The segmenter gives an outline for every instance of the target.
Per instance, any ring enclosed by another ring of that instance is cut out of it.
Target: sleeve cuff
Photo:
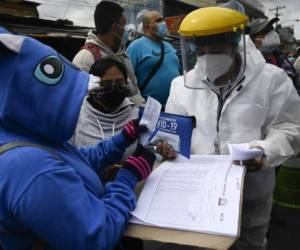
[[[112,138],[114,141],[118,146],[119,147],[125,149],[129,146],[131,145],[127,138],[126,139],[125,135],[121,132],[119,133],[112,137]]]
[[[254,147],[256,146],[261,147],[264,151],[264,156],[265,154],[264,161],[264,165],[267,167],[276,167],[280,165],[284,162],[289,158],[293,156],[295,152],[294,151],[288,143],[281,142],[281,146],[276,145],[276,143],[265,140],[257,140],[250,143],[250,146]]]
[[[118,173],[115,179],[115,180],[120,182],[123,183],[128,186],[134,190],[138,181],[137,177],[132,173],[129,170],[122,168],[118,171]]]

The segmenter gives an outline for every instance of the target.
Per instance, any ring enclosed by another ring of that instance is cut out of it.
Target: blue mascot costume
[[[139,146],[134,155],[128,158],[114,180],[104,186],[97,175],[106,165],[114,163],[121,159],[126,147],[138,137],[138,124],[128,123],[121,133],[109,140],[94,146],[77,149],[67,142],[74,133],[82,102],[87,93],[90,78],[88,74],[79,70],[51,48],[31,38],[12,34],[0,27],[0,159],[1,163],[0,170],[0,248],[11,250],[18,249],[32,249],[43,242],[45,249],[90,250],[114,249],[125,229],[131,212],[134,208],[137,201],[133,190],[138,181],[147,178],[152,168],[155,157],[152,153]]]

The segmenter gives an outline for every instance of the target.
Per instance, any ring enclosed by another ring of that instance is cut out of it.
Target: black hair
[[[121,72],[123,75],[125,80],[127,80],[127,75],[128,77],[127,70],[124,64],[116,60],[111,57],[105,57],[95,61],[95,62],[91,67],[89,73],[99,77],[102,77],[108,69],[112,68],[114,66],[118,68]]]
[[[101,1],[101,2],[97,4],[94,14],[94,19],[96,30],[97,33],[101,35],[101,34],[105,34],[109,32],[111,28],[114,23],[119,23],[121,18],[123,14],[124,9],[118,4],[113,2],[107,1]]]

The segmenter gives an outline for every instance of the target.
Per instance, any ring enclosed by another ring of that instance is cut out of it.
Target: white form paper
[[[158,101],[151,97],[149,97],[148,96],[147,101],[142,117],[139,124],[141,125],[145,125],[148,129],[148,132],[141,135],[140,139],[140,143],[143,145],[145,145],[148,141],[150,137],[154,131],[156,127],[157,121],[158,121],[161,109],[161,105]]]
[[[132,213],[132,217],[130,221],[134,223],[169,228],[191,231],[204,232],[214,234],[237,236],[239,231],[239,219],[244,167],[231,164],[230,156],[218,156],[214,155],[208,156],[197,156],[193,155],[190,160],[183,158],[170,162],[165,162],[152,172],[146,183],[138,200],[137,207]]]
[[[231,160],[241,160],[239,161],[254,159],[259,156],[261,156],[265,153],[264,152],[262,149],[258,148],[250,148],[249,144],[247,143],[242,143],[240,144],[228,144],[229,151],[231,156]]]

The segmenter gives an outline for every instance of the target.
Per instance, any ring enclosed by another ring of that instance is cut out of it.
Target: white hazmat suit
[[[229,154],[227,143],[248,143],[262,147],[265,153],[264,166],[261,170],[246,174],[244,189],[244,204],[242,222],[242,235],[244,228],[260,228],[263,236],[268,227],[270,212],[272,204],[272,195],[275,184],[275,167],[280,165],[287,159],[299,152],[300,146],[300,99],[290,79],[283,70],[266,62],[249,38],[246,38],[246,49],[247,47],[245,78],[222,100],[212,88],[202,80],[206,78],[196,65],[186,76],[190,85],[201,89],[189,89],[184,86],[184,78],[181,76],[174,79],[171,85],[170,95],[166,105],[166,112],[192,116],[196,117],[197,125],[193,132],[191,151],[195,154],[216,154],[216,145],[221,154]],[[265,239],[255,235],[257,241],[255,249],[264,249]]]

